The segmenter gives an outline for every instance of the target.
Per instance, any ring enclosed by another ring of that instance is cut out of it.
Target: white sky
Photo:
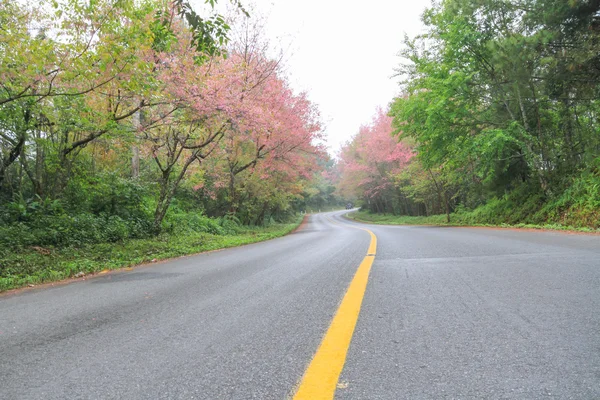
[[[401,49],[405,32],[412,38],[423,30],[420,18],[425,8],[430,6],[430,0],[372,0],[368,1],[316,0],[293,1],[289,0],[253,0],[255,10],[251,14],[265,16],[267,34],[273,46],[285,49],[285,62],[294,88],[308,92],[310,99],[318,105],[325,123],[330,153],[336,154],[339,147],[357,133],[360,125],[369,123],[378,106],[385,107],[398,93],[398,78],[391,78],[402,59],[397,54]]]

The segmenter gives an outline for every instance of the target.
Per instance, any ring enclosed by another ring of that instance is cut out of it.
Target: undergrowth
[[[0,291],[80,276],[105,270],[116,269],[159,260],[262,241],[282,236],[290,232],[298,226],[301,221],[300,215],[291,223],[275,223],[261,227],[242,226],[230,218],[211,219],[202,215],[181,214],[171,216],[166,223],[166,230],[156,237],[138,238],[127,238],[111,242],[93,242],[80,240],[68,246],[29,246],[25,240],[14,247],[0,246]]]
[[[447,222],[445,215],[417,216],[400,216],[388,214],[379,214],[362,211],[351,214],[350,218],[360,221],[382,224],[421,225],[489,226],[498,226],[582,231],[587,232],[600,232],[600,167],[593,166],[565,185],[566,189],[550,198],[546,195],[534,192],[516,190],[500,198],[492,198],[483,205],[471,210],[460,208],[450,215],[450,223]]]

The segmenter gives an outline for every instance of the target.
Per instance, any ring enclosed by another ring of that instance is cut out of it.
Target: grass
[[[215,235],[207,233],[188,233],[176,235],[163,235],[148,239],[130,239],[115,243],[101,243],[77,247],[69,247],[57,249],[51,248],[30,247],[16,251],[0,252],[0,291],[62,280],[73,277],[96,273],[105,270],[117,269],[160,260],[263,241],[286,235],[298,227],[302,220],[301,215],[291,224],[274,224],[268,227],[242,227],[236,235]]]
[[[600,232],[600,229],[595,229],[587,227],[576,227],[554,223],[542,224],[534,224],[520,223],[512,224],[504,223],[494,224],[478,222],[476,217],[471,213],[467,212],[451,214],[451,223],[446,222],[446,215],[418,216],[402,216],[387,214],[377,214],[364,211],[359,211],[348,214],[348,218],[361,222],[385,225],[421,225],[444,226],[475,226],[494,227],[515,228],[538,229],[546,229],[567,231],[590,232]]]

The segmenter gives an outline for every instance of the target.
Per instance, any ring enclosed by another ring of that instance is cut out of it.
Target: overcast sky
[[[318,104],[325,122],[330,152],[335,155],[340,145],[350,139],[358,130],[360,126],[370,121],[378,106],[385,107],[398,92],[398,78],[392,78],[395,68],[400,62],[398,55],[405,33],[412,37],[423,31],[420,17],[431,0],[381,0],[359,1],[323,0],[253,0],[256,15],[263,15],[267,18],[266,25],[267,34],[274,47],[280,46],[287,50],[285,60],[294,89],[307,91],[311,100]]]

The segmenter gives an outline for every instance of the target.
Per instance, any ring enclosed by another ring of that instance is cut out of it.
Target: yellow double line
[[[367,229],[344,225],[350,227],[366,231],[370,234],[371,239],[367,254],[361,262],[321,343],[306,371],[293,398],[295,400],[304,400],[333,399],[337,386],[338,380],[346,359],[347,353],[353,334],[360,311],[370,272],[376,253],[377,239],[373,232]],[[336,222],[328,218],[332,223]]]

